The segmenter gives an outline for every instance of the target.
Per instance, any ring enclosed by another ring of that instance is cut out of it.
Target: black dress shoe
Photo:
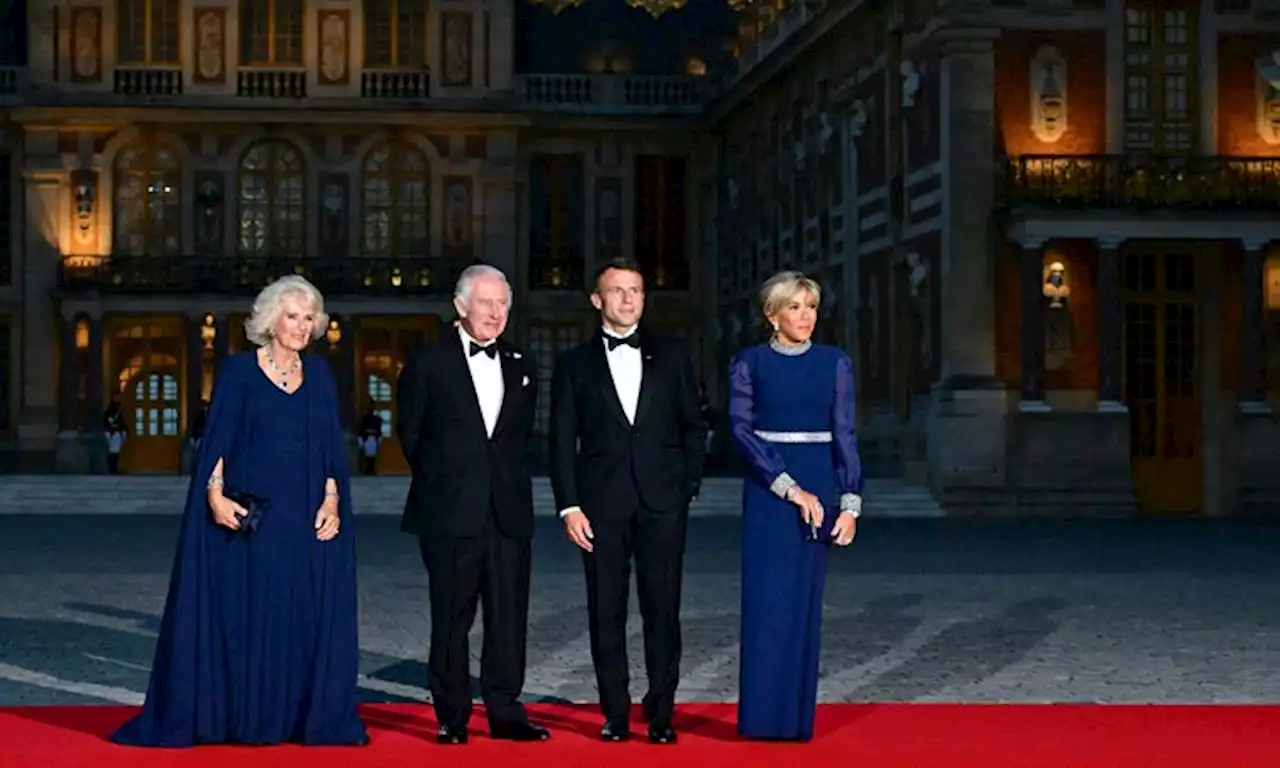
[[[466,727],[441,726],[437,734],[437,743],[443,745],[459,745],[466,744],[468,740],[468,733]]]
[[[546,728],[527,722],[491,725],[491,735],[493,739],[523,742],[545,741],[550,738],[550,733]]]
[[[605,722],[600,735],[601,739],[612,742],[619,742],[626,741],[630,736],[628,724],[622,721],[609,720]]]
[[[662,719],[657,719],[650,723],[648,730],[649,740],[655,744],[673,744],[677,742],[678,738],[677,734],[670,722],[664,718]]]

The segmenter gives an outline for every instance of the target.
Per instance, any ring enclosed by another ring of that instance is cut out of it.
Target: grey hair
[[[504,272],[497,268],[487,264],[479,263],[465,268],[460,275],[456,284],[454,294],[455,298],[461,299],[464,304],[469,304],[471,295],[472,285],[476,279],[484,277],[492,277],[501,279],[506,287],[509,306],[513,301],[513,293],[511,285]]]
[[[269,343],[282,310],[283,301],[289,297],[299,297],[313,308],[315,316],[313,339],[318,339],[328,331],[329,318],[324,309],[324,298],[318,289],[303,277],[296,275],[289,275],[278,279],[264,288],[254,300],[250,316],[245,321],[246,338],[256,346],[264,346]]]
[[[821,288],[817,282],[798,271],[783,271],[774,275],[763,284],[759,296],[762,312],[766,318],[771,318],[776,314],[799,293],[806,291],[812,294],[816,302],[821,303]]]

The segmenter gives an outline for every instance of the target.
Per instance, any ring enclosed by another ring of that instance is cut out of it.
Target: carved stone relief
[[[194,9],[193,16],[195,22],[193,26],[193,48],[196,53],[193,74],[193,82],[201,84],[224,84],[226,77],[226,61],[225,8],[217,7],[202,7]]]
[[[468,177],[453,176],[442,179],[443,193],[443,249],[446,257],[455,258],[470,257],[472,250],[472,180]]]
[[[921,70],[912,61],[903,61],[900,66],[900,72],[902,79],[901,106],[905,108],[914,107],[921,88]]]
[[[1258,77],[1257,82],[1257,124],[1260,137],[1269,144],[1280,144],[1280,49],[1276,49],[1258,59],[1257,64]]]
[[[442,12],[441,19],[442,84],[451,87],[469,87],[472,81],[472,15],[467,12]]]
[[[323,85],[346,85],[351,78],[348,64],[349,52],[349,10],[327,10],[318,14],[318,38],[319,83]]]
[[[616,178],[602,178],[596,180],[596,223],[597,259],[604,261],[622,256],[621,205],[622,181]]]
[[[194,242],[196,253],[214,255],[223,253],[224,238],[223,236],[225,219],[224,206],[223,172],[214,170],[194,171],[193,178],[196,192],[193,200],[194,206]]]
[[[1062,370],[1070,360],[1074,347],[1074,325],[1069,305],[1070,289],[1067,281],[1065,264],[1060,261],[1055,261],[1045,266],[1042,293],[1048,301],[1045,310],[1045,370],[1050,371]]]
[[[349,176],[341,173],[322,174],[319,180],[320,188],[321,225],[320,235],[321,248],[330,255],[346,255],[349,243],[347,222],[349,199]]]
[[[71,9],[71,81],[79,83],[100,82],[103,76],[102,67],[102,9],[97,7],[80,7]]]
[[[1067,63],[1061,52],[1050,44],[1040,47],[1030,63],[1031,105],[1031,131],[1041,142],[1050,143],[1058,141],[1067,131]]]

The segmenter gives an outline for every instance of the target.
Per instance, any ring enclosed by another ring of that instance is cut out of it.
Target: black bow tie
[[[640,341],[638,335],[634,333],[624,338],[620,338],[606,335],[607,350],[612,351],[622,345],[629,346],[636,349],[640,349]]]
[[[479,353],[483,353],[487,355],[492,359],[496,359],[498,350],[496,344],[490,344],[482,346],[473,341],[469,343],[469,352],[470,356],[474,356]]]

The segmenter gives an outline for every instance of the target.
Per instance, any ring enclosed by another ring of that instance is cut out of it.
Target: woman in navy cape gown
[[[819,671],[822,607],[829,545],[847,546],[853,539],[861,509],[862,472],[856,446],[853,367],[849,356],[836,348],[811,344],[821,292],[816,282],[796,272],[783,272],[766,282],[761,293],[762,310],[776,331],[768,344],[743,350],[731,362],[728,411],[734,442],[746,465],[742,553],[742,591],[740,685],[738,727],[741,734],[752,738],[806,741],[813,736]]]
[[[135,746],[180,747],[210,743],[344,745],[367,744],[366,730],[356,714],[358,659],[354,534],[348,464],[338,419],[338,401],[332,376],[323,358],[300,353],[327,325],[321,294],[302,278],[290,276],[270,285],[259,295],[245,330],[262,348],[227,358],[220,366],[203,438],[195,462],[143,711],[112,734],[112,741]]]

